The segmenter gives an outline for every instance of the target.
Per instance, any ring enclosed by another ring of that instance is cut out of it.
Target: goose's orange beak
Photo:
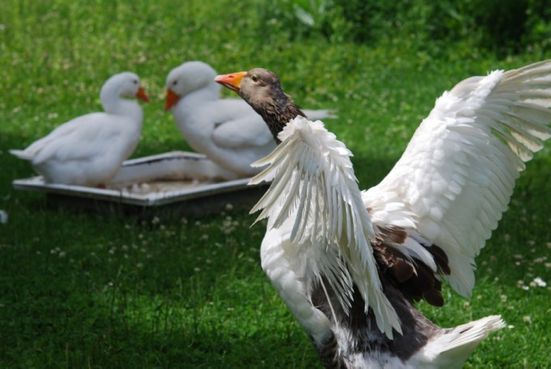
[[[215,78],[215,82],[216,82],[236,92],[239,92],[242,79],[248,73],[244,71],[241,72],[233,73],[223,75],[219,75]]]
[[[166,111],[170,110],[179,100],[180,98],[180,96],[178,95],[170,89],[167,89],[166,91],[165,110]]]
[[[136,97],[141,100],[145,102],[149,102],[149,99],[146,93],[144,88],[141,86],[140,86],[136,94]]]

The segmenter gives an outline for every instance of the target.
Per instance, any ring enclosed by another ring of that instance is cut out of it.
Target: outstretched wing
[[[327,279],[338,296],[343,308],[347,311],[352,293],[352,282],[356,285],[366,303],[366,308],[372,308],[379,327],[388,337],[392,337],[392,328],[401,333],[399,318],[383,292],[370,241],[375,238],[375,232],[361,198],[360,192],[350,159],[351,153],[342,142],[336,140],[335,135],[327,131],[320,121],[312,122],[302,117],[297,117],[288,123],[279,136],[281,143],[271,154],[252,165],[259,166],[269,165],[250,182],[254,185],[264,181],[272,181],[269,189],[251,212],[262,210],[258,219],[268,218],[268,228],[279,228],[285,221],[292,220],[291,242],[299,247],[317,247],[320,254],[338,254],[344,262],[344,269],[339,267],[339,261],[321,263],[318,278]]]
[[[362,195],[375,224],[391,224],[414,228],[426,239],[442,248],[448,257],[451,274],[447,277],[453,288],[463,295],[469,295],[474,285],[474,260],[497,225],[510,200],[516,179],[534,153],[542,148],[543,142],[551,136],[551,59],[511,71],[495,71],[484,77],[472,77],[461,82],[440,97],[431,113],[420,125],[401,158],[382,182]]]

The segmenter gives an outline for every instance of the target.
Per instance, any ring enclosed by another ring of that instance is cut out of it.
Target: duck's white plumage
[[[370,342],[364,353],[344,352],[358,340],[343,323],[347,319],[334,316],[336,311],[346,312],[354,283],[374,315],[378,329],[398,346],[401,327],[423,330],[416,322],[407,325],[405,316],[399,316],[384,294],[396,296],[388,284],[383,291],[373,255],[374,245],[382,243],[412,261],[418,272],[429,271],[438,279],[446,278],[461,295],[469,295],[474,284],[474,259],[495,228],[510,199],[515,181],[524,165],[551,135],[551,60],[507,72],[496,71],[485,77],[474,77],[463,81],[440,97],[430,115],[422,122],[401,158],[380,184],[363,193],[359,191],[346,147],[324,128],[322,122],[311,122],[301,117],[291,120],[278,136],[282,142],[278,148],[258,164],[268,166],[252,182],[272,181],[271,187],[253,210],[262,210],[260,217],[268,218],[267,232],[261,246],[262,267],[295,316],[312,336],[321,352],[325,341],[332,335],[337,337],[337,351],[352,368],[371,368],[371,362],[390,363],[376,348],[379,338],[368,330],[362,342]],[[430,337],[415,353],[393,357],[405,368],[459,368],[476,345],[492,331],[504,326],[500,317],[489,317],[449,330],[428,327],[423,337]],[[331,306],[330,313],[324,313],[313,301],[312,290],[319,283],[329,302],[338,301],[341,306]],[[433,251],[437,244],[446,255]],[[338,297],[328,296],[331,289]],[[402,230],[393,235],[391,230]]]
[[[142,89],[137,74],[125,72],[113,76],[105,82],[100,94],[101,101],[105,112],[91,113],[76,118],[54,129],[51,133],[35,142],[24,150],[12,150],[11,153],[22,159],[29,160],[37,172],[41,174],[47,182],[89,186],[106,185],[116,173],[122,163],[134,150],[139,140],[142,125],[143,115],[142,109],[136,101],[129,99],[136,96],[146,99]]]
[[[222,168],[241,177],[248,176],[258,173],[258,169],[252,168],[250,164],[268,154],[276,147],[272,135],[263,120],[247,103],[240,99],[228,98],[220,99],[220,90],[221,86],[214,82],[216,73],[212,67],[205,63],[198,61],[189,61],[172,70],[167,77],[166,88],[173,101],[167,105],[174,117],[178,128],[190,146],[196,151],[204,154]],[[312,119],[319,119],[331,116],[327,110],[305,110]]]

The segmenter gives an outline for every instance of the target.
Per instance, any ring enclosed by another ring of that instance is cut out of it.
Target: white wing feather
[[[273,143],[273,138],[270,132],[260,116],[252,113],[240,116],[234,119],[225,121],[215,128],[212,134],[213,141],[219,146],[226,148],[242,148],[249,147],[253,148]]]
[[[322,261],[325,254],[339,255],[345,263],[344,269],[333,261],[318,263],[319,273],[328,280],[338,296],[346,312],[352,293],[352,284],[349,279],[354,282],[366,303],[366,308],[372,307],[379,329],[392,339],[393,329],[401,334],[400,321],[394,309],[383,292],[370,242],[374,237],[375,232],[362,200],[350,159],[351,153],[342,142],[336,140],[335,135],[327,131],[320,121],[312,122],[302,117],[297,117],[288,123],[279,136],[281,143],[271,154],[253,164],[253,166],[269,166],[250,181],[252,185],[265,181],[273,181],[268,190],[251,212],[262,210],[257,220],[268,218],[268,229],[281,227],[286,220],[292,219],[291,242],[299,247],[316,247]]]
[[[110,151],[115,152],[120,150],[125,141],[125,132],[121,132],[121,125],[133,126],[126,117],[106,114],[107,113],[91,113],[76,118],[56,128],[49,134],[33,143],[23,151],[15,150],[13,154],[24,153],[18,156],[31,161],[36,165],[52,159],[63,161],[80,160],[86,160],[94,158],[99,155],[108,156]]]
[[[510,200],[516,179],[525,167],[524,162],[528,161],[551,135],[551,59],[508,72],[496,71],[485,77],[472,77],[461,82],[438,99],[432,112],[420,125],[401,158],[382,182],[362,195],[366,206],[370,208],[373,221],[413,227],[425,238],[441,247],[448,256],[451,272],[448,278],[453,288],[463,295],[469,296],[474,285],[474,260],[497,225]]]

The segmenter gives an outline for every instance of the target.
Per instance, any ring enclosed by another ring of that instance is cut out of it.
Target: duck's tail
[[[431,338],[420,352],[414,355],[411,359],[419,368],[439,368],[456,369],[461,368],[470,354],[482,340],[486,338],[492,332],[505,327],[505,323],[499,315],[490,316],[449,329],[442,329],[441,333],[436,335]]]
[[[12,149],[8,151],[13,155],[21,159],[26,160],[31,160],[33,159],[33,155],[26,150],[22,150]]]

